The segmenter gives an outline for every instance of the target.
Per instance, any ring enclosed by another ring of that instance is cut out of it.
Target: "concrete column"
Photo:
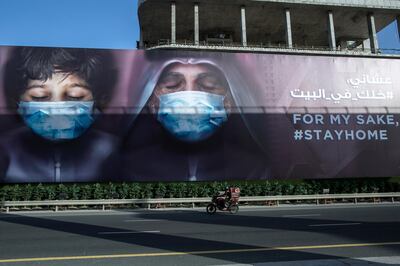
[[[246,21],[246,13],[245,8],[243,5],[241,8],[241,26],[242,40],[242,44],[243,46],[247,46],[247,38]]]
[[[199,7],[198,3],[195,3],[194,8],[194,41],[195,45],[199,45]]]
[[[171,43],[174,44],[176,43],[176,6],[175,2],[172,2],[171,5]]]
[[[334,22],[333,13],[332,11],[328,11],[328,31],[329,37],[328,35],[329,41],[329,46],[331,50],[336,50],[336,39],[335,35]]]
[[[397,16],[396,21],[397,21],[397,25],[399,40],[400,38],[400,16]]]
[[[371,13],[370,12],[367,16],[368,28],[369,32],[369,36],[371,48],[371,52],[373,53],[377,53],[379,48],[379,46],[376,31],[374,15]]]
[[[140,28],[140,36],[139,45],[139,49],[144,49],[144,43],[143,34],[143,30],[144,29]]]
[[[363,49],[371,50],[369,49],[371,49],[370,40],[371,39],[367,39],[365,40],[364,40],[362,45]]]
[[[286,40],[286,44],[288,48],[293,48],[292,34],[291,25],[291,16],[290,11],[289,9],[285,9],[285,22],[286,30],[285,28]]]

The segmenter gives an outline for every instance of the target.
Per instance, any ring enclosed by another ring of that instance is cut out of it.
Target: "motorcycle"
[[[239,210],[239,204],[240,192],[240,188],[236,187],[229,187],[226,191],[222,192],[220,192],[212,197],[212,202],[207,205],[206,210],[208,214],[214,214],[217,210],[222,211],[228,211],[232,214],[236,214]]]

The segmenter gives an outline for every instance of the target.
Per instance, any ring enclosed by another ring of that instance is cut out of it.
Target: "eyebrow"
[[[90,88],[87,84],[76,82],[70,84],[69,85],[68,83],[67,88],[77,87],[80,87],[90,90]]]
[[[201,73],[197,76],[197,80],[198,79],[202,80],[201,79],[209,77],[214,78],[220,83],[222,84],[223,83],[223,79],[222,81],[221,76],[213,72],[203,72],[205,73]]]
[[[80,87],[90,90],[90,87],[87,85],[82,83],[78,83],[77,82],[73,83],[69,84],[68,83],[67,88]],[[27,86],[26,90],[29,90],[35,88],[44,88],[46,87],[45,84],[34,84]]]
[[[196,79],[199,79],[207,77],[212,77],[217,79],[217,80],[221,82],[220,77],[219,75],[211,71],[206,71],[208,72],[199,73],[196,77]],[[180,77],[184,76],[182,73],[178,72],[168,72],[164,74],[163,74],[159,80],[162,82],[163,80],[164,79],[171,76],[174,77]]]
[[[45,88],[45,85],[43,84],[35,84],[27,86],[26,90],[32,89],[35,88]]]
[[[161,80],[165,78],[170,76],[177,77],[182,77],[183,75],[182,73],[178,72],[168,72],[164,74],[163,74],[160,79]]]
[[[198,74],[198,77],[208,76],[212,76],[216,77],[217,76],[214,72],[208,71],[207,72],[203,72]]]

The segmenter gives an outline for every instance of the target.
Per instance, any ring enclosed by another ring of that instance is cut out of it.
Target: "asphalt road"
[[[335,265],[400,265],[400,204],[357,205],[310,207],[289,207],[242,209],[236,215],[221,213],[211,216],[207,215],[204,210],[144,211],[69,212],[49,213],[22,213],[0,214],[0,265],[166,265]]]

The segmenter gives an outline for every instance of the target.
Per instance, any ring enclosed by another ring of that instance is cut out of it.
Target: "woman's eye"
[[[159,84],[160,87],[170,89],[177,89],[181,87],[184,81],[180,75],[168,75],[163,78],[162,78],[160,83]]]
[[[213,76],[204,76],[206,77],[202,77],[198,80],[198,84],[202,87],[206,89],[212,90],[217,89],[222,87],[222,85],[218,78]]]
[[[180,82],[172,82],[164,84],[163,88],[164,87],[170,89],[176,89],[181,87],[182,83],[182,81],[178,81]]]

